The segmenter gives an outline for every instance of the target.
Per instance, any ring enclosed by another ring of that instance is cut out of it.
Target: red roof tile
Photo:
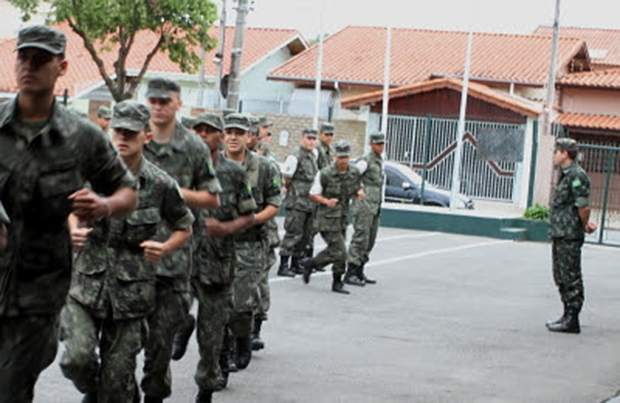
[[[568,127],[607,130],[620,130],[620,117],[616,116],[596,115],[573,113],[564,113],[557,118],[556,122]]]
[[[608,70],[602,70],[590,72],[574,73],[565,75],[558,81],[558,85],[563,86],[569,86],[590,87],[612,89],[620,89],[620,69],[610,69]]]
[[[560,27],[560,37],[569,37],[582,39],[586,42],[590,55],[593,64],[609,66],[620,66],[620,30],[593,28],[565,27]],[[552,27],[544,26],[540,26],[534,32],[534,34],[548,36],[552,36]],[[608,50],[604,56],[597,51]]]
[[[56,91],[58,95],[62,94],[66,87],[69,91],[69,95],[72,96],[102,82],[97,67],[84,47],[81,38],[70,29],[67,24],[61,24],[57,27],[62,30],[68,37],[66,56],[69,61],[69,69],[67,75],[59,79],[56,86]],[[246,28],[244,50],[242,61],[242,70],[246,69],[268,55],[273,51],[286,45],[298,38],[305,46],[305,41],[297,31],[288,29]],[[0,70],[0,92],[18,92],[13,72],[14,52],[16,38],[0,44],[0,59],[2,63]],[[129,55],[126,67],[128,71],[139,71],[146,56],[156,42],[157,38],[154,33],[145,31],[136,36],[134,45]],[[174,64],[164,53],[159,52],[152,60],[149,66],[149,72],[182,73],[178,65]],[[224,72],[228,71],[230,67],[230,57],[234,34],[234,27],[227,27],[225,39],[224,58]],[[113,74],[112,64],[116,58],[117,52],[116,48],[101,55],[106,67],[108,74]],[[216,65],[210,61],[215,57],[216,48],[206,55],[206,76],[214,76],[216,71]],[[213,38],[219,38],[219,27],[212,27],[210,33]],[[194,51],[200,56],[200,50],[198,46]]]
[[[406,85],[426,80],[434,76],[463,76],[467,33],[410,29],[392,29],[391,85]],[[473,43],[471,76],[492,80],[543,85],[547,79],[551,45],[551,39],[542,36],[475,33]],[[333,81],[344,83],[369,85],[382,83],[384,75],[384,59],[386,39],[386,28],[350,26],[327,38],[324,43],[323,77],[326,82]],[[318,45],[296,56],[270,73],[270,78],[292,81],[314,81]],[[561,39],[559,45],[559,65],[565,66],[578,54],[582,53],[585,59],[585,46],[583,41],[578,39]],[[587,60],[583,59],[588,70]]]
[[[536,117],[542,113],[542,109],[539,104],[519,98],[515,97],[503,92],[494,90],[487,86],[481,84],[469,82],[468,96],[480,99],[485,101],[527,116]],[[449,79],[444,78],[425,81],[411,85],[394,88],[389,91],[389,100],[442,89],[452,89],[456,91],[462,91],[463,81],[460,79],[451,78]],[[381,101],[383,97],[383,91],[376,91],[371,93],[345,99],[341,101],[341,105],[345,108],[353,107]]]

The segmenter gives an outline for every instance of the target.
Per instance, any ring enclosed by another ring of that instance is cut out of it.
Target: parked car
[[[385,162],[384,166],[386,175],[385,198],[385,202],[398,202],[405,203],[420,204],[421,193],[422,189],[422,178],[417,173],[407,166],[393,162]],[[449,207],[451,195],[450,191],[438,188],[430,183],[426,182],[424,188],[424,205],[444,207]],[[473,201],[465,195],[458,194],[458,204],[457,208],[470,209],[474,208]]]

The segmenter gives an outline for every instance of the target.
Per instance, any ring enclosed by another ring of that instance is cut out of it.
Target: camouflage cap
[[[197,116],[194,120],[193,124],[193,128],[195,128],[199,125],[203,124],[218,130],[219,131],[223,131],[223,125],[221,117],[215,114],[206,112]]]
[[[370,143],[375,144],[384,144],[385,142],[385,134],[380,132],[377,132],[370,134]]]
[[[249,115],[250,123],[249,132],[255,135],[257,135],[259,131],[260,123],[260,119],[257,117]]]
[[[333,124],[328,122],[326,122],[322,124],[320,128],[320,132],[326,134],[333,134],[335,130],[335,128]]]
[[[0,203],[0,224],[6,224],[10,223],[10,220],[1,202]]]
[[[172,80],[160,77],[151,79],[148,83],[146,98],[152,98],[167,99],[172,98],[173,94],[178,94],[181,92],[181,88],[178,83]]]
[[[557,150],[572,151],[570,150],[578,151],[578,146],[575,140],[570,138],[558,138],[556,141],[555,146],[555,150]]]
[[[142,130],[148,125],[150,117],[150,111],[147,106],[139,102],[127,100],[119,103],[114,106],[112,119],[109,126],[113,129],[118,129],[120,128],[138,132]]]
[[[100,106],[98,109],[97,116],[104,119],[111,119],[112,115],[112,112],[110,108],[105,106]]]
[[[349,142],[345,140],[339,140],[335,143],[335,147],[336,156],[339,157],[343,157],[350,156],[351,152],[351,148]]]
[[[302,136],[303,136],[316,139],[318,135],[318,133],[317,131],[313,129],[307,128],[302,131]]]
[[[259,123],[261,127],[270,127],[274,124],[271,122],[269,122],[268,118],[265,116],[260,116],[259,119]]]
[[[181,119],[181,124],[185,127],[189,129],[193,129],[195,124],[196,118],[191,116],[182,116]]]
[[[65,53],[66,41],[66,37],[64,33],[54,28],[42,25],[33,25],[25,28],[19,31],[17,44],[15,50],[18,50],[26,48],[39,48],[55,55],[59,55]]]
[[[248,132],[251,125],[250,118],[246,115],[238,113],[233,113],[226,116],[224,120],[224,130],[233,129],[237,129]]]
[[[227,116],[234,113],[237,113],[235,109],[226,108],[222,110],[222,116],[225,120],[226,116]]]

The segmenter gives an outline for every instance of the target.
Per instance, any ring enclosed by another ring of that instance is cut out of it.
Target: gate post
[[[609,189],[611,180],[612,166],[613,160],[615,156],[615,151],[611,150],[608,150],[607,170],[607,174],[605,183],[605,187],[601,219],[599,234],[599,238],[598,243],[601,244],[603,243],[603,238],[605,225],[606,215],[608,204]]]

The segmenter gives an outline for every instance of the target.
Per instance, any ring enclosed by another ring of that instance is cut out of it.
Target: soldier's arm
[[[102,218],[109,217],[120,219],[124,217],[135,209],[137,205],[137,190],[127,187],[123,187],[118,189],[109,196],[101,196],[89,189],[85,188],[78,190],[68,197],[72,204],[72,213],[76,215],[81,221],[90,222],[96,221]]]
[[[276,216],[279,210],[282,200],[281,189],[282,191],[281,174],[270,162],[267,166],[269,168],[265,170],[266,181],[262,181],[263,193],[265,197],[266,207],[261,211],[255,214],[254,225],[259,225],[264,223]]]
[[[310,199],[318,203],[326,205],[329,207],[334,207],[338,204],[338,199],[329,199],[325,198],[322,194],[323,188],[321,181],[321,172],[318,172],[315,178],[312,186],[310,190]]]
[[[195,142],[196,150],[194,172],[194,178],[195,190],[191,189],[181,189],[187,204],[192,208],[212,210],[218,208],[220,205],[219,193],[222,191],[221,186],[215,175],[215,170],[212,163],[210,151],[208,147],[201,141]]]
[[[585,174],[578,174],[571,181],[569,185],[575,201],[575,205],[578,209],[578,214],[583,228],[586,233],[593,233],[596,229],[596,224],[589,221],[591,211],[589,205],[589,180]]]
[[[247,173],[244,169],[239,169],[236,173],[238,176],[235,188],[236,190],[236,197],[237,203],[236,208],[239,215],[236,219],[224,222],[211,218],[205,220],[207,232],[210,237],[221,237],[235,234],[253,225],[255,218],[254,212],[257,207],[252,195],[252,190]]]
[[[201,190],[194,190],[183,188],[181,190],[184,198],[189,206],[193,208],[202,209],[212,210],[218,208],[220,204],[219,194]]]
[[[155,263],[160,261],[164,257],[168,255],[183,245],[191,236],[192,230],[191,226],[184,230],[179,230],[173,231],[165,242],[150,241],[143,241],[140,245],[144,250],[144,256],[147,261]]]
[[[281,173],[284,179],[284,187],[287,188],[289,187],[292,181],[292,177],[293,177],[296,171],[298,163],[297,157],[293,155],[289,155],[286,159],[282,167]]]
[[[70,233],[72,243],[74,251],[79,251],[84,249],[88,240],[88,236],[93,229],[86,227],[84,223],[74,214],[70,214],[68,218],[68,225]]]

